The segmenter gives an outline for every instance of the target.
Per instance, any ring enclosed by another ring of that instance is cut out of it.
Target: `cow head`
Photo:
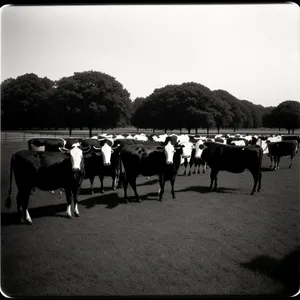
[[[205,146],[204,147],[204,142],[201,140],[200,140],[196,143],[195,148],[195,158],[200,158],[202,154],[203,150]]]
[[[161,144],[163,147],[166,157],[166,164],[173,164],[174,154],[177,151],[175,150],[180,150],[184,147],[178,143],[177,142],[177,136],[170,136],[166,138],[165,142],[161,143]]]
[[[195,147],[191,142],[183,142],[183,143],[178,144],[182,146],[182,156],[183,158],[187,158],[187,159],[191,158],[192,150],[192,149],[196,148]]]
[[[209,141],[208,142],[204,142],[202,146],[203,146],[202,152],[201,155],[201,159],[206,162],[208,162],[210,158],[210,150],[209,146],[214,144],[213,142]]]
[[[115,147],[113,147],[113,145],[114,141],[111,139],[106,138],[99,140],[100,142],[100,148],[93,146],[94,150],[98,151],[102,151],[101,152],[103,158],[103,162],[104,166],[108,166],[111,165],[111,155],[114,151],[119,145],[118,145]]]
[[[84,148],[81,148],[79,143],[76,143],[72,145],[71,149],[67,149],[63,147],[59,147],[59,150],[64,153],[70,155],[70,158],[72,166],[72,170],[75,171],[82,170],[83,164],[83,153],[86,153],[90,151],[91,147],[92,146],[89,146],[83,149]]]

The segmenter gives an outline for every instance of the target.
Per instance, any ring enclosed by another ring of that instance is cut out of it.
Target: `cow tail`
[[[10,168],[10,184],[8,192],[8,196],[6,200],[5,207],[9,209],[11,206],[11,199],[12,185],[13,169],[14,165],[13,167],[15,156],[14,154],[11,159]]]

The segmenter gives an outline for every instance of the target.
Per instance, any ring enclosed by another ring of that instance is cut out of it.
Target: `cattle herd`
[[[260,191],[262,178],[261,166],[263,154],[267,154],[270,158],[270,168],[275,170],[279,169],[280,158],[289,156],[291,160],[290,167],[299,145],[299,136],[292,135],[280,136],[220,135],[206,136],[181,134],[147,135],[143,133],[137,134],[111,135],[106,133],[89,138],[33,138],[28,141],[28,149],[19,151],[12,155],[10,167],[10,186],[6,203],[8,209],[11,204],[12,179],[14,174],[16,185],[18,190],[16,199],[19,218],[27,223],[33,224],[28,209],[29,199],[35,188],[45,191],[53,191],[58,189],[65,192],[67,204],[67,216],[71,218],[72,214],[71,210],[72,198],[74,202],[74,215],[79,217],[78,204],[78,196],[83,180],[90,179],[90,193],[93,194],[93,185],[95,176],[99,177],[101,185],[101,193],[103,193],[103,180],[106,175],[112,178],[112,190],[123,186],[125,203],[128,203],[127,188],[129,183],[134,192],[136,201],[141,202],[137,191],[136,180],[138,176],[158,176],[160,188],[158,192],[158,199],[162,201],[166,181],[170,181],[172,195],[175,199],[174,183],[180,166],[184,166],[184,175],[190,175],[194,173],[200,173],[201,166],[203,174],[208,167],[212,170],[210,176],[211,180],[210,189],[217,190],[217,176],[219,171],[226,171],[236,173],[241,173],[246,169],[251,172],[254,182],[251,194]]]

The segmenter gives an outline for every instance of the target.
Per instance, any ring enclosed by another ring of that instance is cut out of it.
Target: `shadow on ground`
[[[107,205],[106,208],[109,209],[115,208],[118,204],[124,200],[118,197],[117,193],[112,193],[108,194],[102,194],[79,201],[78,204],[80,206],[84,206],[88,209],[93,207],[96,205]],[[54,205],[48,205],[40,207],[29,208],[29,212],[32,219],[40,218],[48,216],[67,218],[66,213],[67,204],[65,203]],[[1,213],[1,225],[4,226],[20,224],[18,215],[17,211],[13,213]],[[80,207],[79,210],[80,213]]]
[[[91,195],[90,190],[90,188],[81,188],[79,194],[80,195]],[[102,196],[101,189],[100,187],[95,187],[97,188],[93,188],[94,194],[92,195],[97,194],[101,194]],[[108,192],[113,190],[112,189],[111,187],[104,187],[104,192]]]
[[[178,190],[175,191],[175,193],[191,191],[193,192],[204,193],[211,193],[215,192],[220,193],[228,193],[239,192],[239,189],[234,188],[218,187],[219,188],[215,191],[213,191],[208,187],[210,186],[191,186],[184,189]]]
[[[274,170],[275,169],[271,169],[268,167],[262,167],[261,170],[263,172],[273,172]]]
[[[152,179],[154,180],[150,180],[142,183],[137,184],[137,186],[141,186],[152,185],[156,183],[158,183],[158,179]]]
[[[259,256],[253,259],[249,262],[241,263],[241,267],[247,268],[253,271],[259,272],[268,276],[275,280],[282,282],[286,288],[282,292],[282,294],[289,296],[295,295],[299,291],[300,274],[299,276],[300,267],[300,246],[280,260],[264,255]]]

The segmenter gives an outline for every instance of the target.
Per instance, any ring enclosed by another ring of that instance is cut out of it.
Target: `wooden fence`
[[[45,137],[54,137],[52,138],[60,137],[64,138],[70,137],[68,130],[38,130],[36,131],[1,131],[1,143],[16,142],[25,142],[32,138]],[[265,135],[272,134],[287,135],[287,130],[275,130],[264,128],[256,128],[254,129],[242,129],[236,132],[242,134],[255,134],[259,135],[261,134]],[[137,130],[133,128],[121,128],[117,129],[109,130],[108,133],[127,134],[131,134],[133,135],[144,132],[146,134],[150,134],[154,132],[151,130]],[[88,130],[72,130],[72,137],[83,138],[88,138],[89,134]],[[232,134],[234,133],[232,129],[219,130],[221,134],[229,133]],[[206,130],[199,129],[197,134],[203,135],[207,135]],[[180,134],[179,130],[175,130],[173,131],[168,131],[167,134],[173,134],[171,133]],[[155,130],[155,134],[159,135],[165,132],[162,130]],[[100,130],[93,132],[93,135],[97,135],[103,132]],[[217,134],[217,130],[211,130],[209,134]],[[296,129],[294,134],[299,135],[300,131]],[[187,130],[182,130],[182,134],[188,134]],[[189,134],[194,135],[195,133],[195,129]]]

